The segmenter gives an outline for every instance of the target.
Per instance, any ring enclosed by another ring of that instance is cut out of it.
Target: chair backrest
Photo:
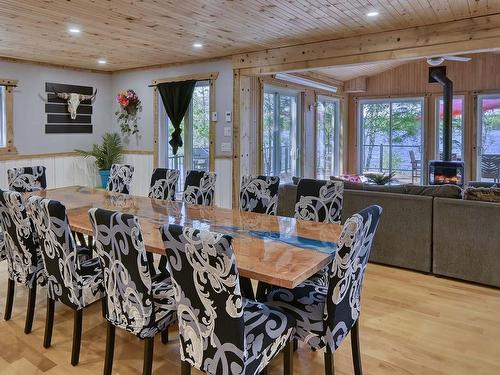
[[[247,211],[272,215],[276,215],[280,178],[272,176],[243,176],[242,179],[240,194],[240,209],[243,211]]]
[[[32,221],[28,215],[21,193],[12,191],[5,191],[0,189],[0,222],[2,227],[4,238],[4,243],[8,267],[9,278],[19,283],[26,284],[32,281],[32,277],[37,268],[40,251],[39,244]]]
[[[481,176],[484,178],[491,178],[496,179],[500,178],[500,155],[492,154],[482,154],[481,157]]]
[[[106,294],[107,304],[106,319],[111,322],[114,326],[122,328],[136,335],[141,338],[152,337],[157,333],[153,298],[151,272],[155,271],[151,268],[151,260],[146,253],[141,230],[138,220],[135,216],[114,211],[94,208],[88,211],[93,228],[96,252],[103,267],[104,286]]]
[[[305,179],[301,179],[298,184],[297,189],[297,195],[295,209],[295,218],[308,221],[315,221],[327,223],[340,223],[342,210],[344,183],[341,181]]]
[[[216,178],[216,173],[196,170],[188,170],[186,175],[183,198],[186,203],[210,206],[213,205],[215,186]]]
[[[107,190],[113,192],[128,194],[130,193],[130,184],[131,184],[134,171],[134,166],[125,164],[113,164],[111,168],[108,182],[107,186]]]
[[[363,281],[373,239],[383,210],[380,206],[373,205],[352,216],[345,222],[340,238],[334,260],[331,265],[327,299],[324,312],[325,328],[324,341],[333,351],[338,348],[343,340],[357,320],[360,312],[360,300]]]
[[[38,196],[33,196],[28,199],[29,212],[31,216],[39,238],[44,266],[47,277],[48,296],[52,299],[63,303],[73,308],[78,309],[84,307],[83,301],[82,290],[83,279],[80,271],[81,269],[75,241],[71,231],[65,206],[58,201],[42,198]]]
[[[167,200],[175,200],[176,186],[179,176],[180,172],[174,169],[156,168],[154,170],[151,178],[150,189],[148,196],[152,198]]]
[[[12,168],[7,171],[8,179],[9,190],[13,191],[22,192],[28,192],[37,191],[41,190],[46,189],[47,185],[46,180],[46,168],[43,166],[37,166],[33,167],[28,167]]]
[[[181,359],[201,370],[210,373],[232,373],[232,369],[244,369],[245,346],[243,310],[243,301],[240,290],[239,277],[231,244],[232,240],[230,236],[187,228],[172,224],[168,224],[160,228],[167,253],[168,263],[174,285],[179,328]]]

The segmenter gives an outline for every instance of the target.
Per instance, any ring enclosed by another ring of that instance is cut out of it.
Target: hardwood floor
[[[500,290],[493,289],[397,269],[369,264],[363,293],[360,335],[364,373],[369,375],[414,374],[437,375],[452,374],[483,375],[500,373]],[[103,369],[106,326],[101,314],[101,304],[95,304],[85,311],[80,363],[76,368],[70,365],[72,325],[72,311],[57,303],[52,347],[46,350],[42,346],[45,317],[45,294],[43,288],[39,291],[32,334],[28,335],[23,334],[27,297],[26,288],[17,287],[12,318],[9,322],[0,321],[0,374],[17,375],[39,374],[58,375],[76,374],[80,375],[101,374]],[[117,330],[113,375],[140,374],[142,369],[143,344],[130,334]],[[155,374],[180,374],[177,329],[173,328],[170,333],[170,342],[166,345],[161,344],[159,336],[156,340],[153,369]],[[301,344],[295,355],[295,374],[323,374],[323,356],[321,352],[313,352]],[[353,374],[349,337],[335,357],[337,375]],[[2,262],[0,266],[0,311],[4,313],[7,278],[6,263]],[[270,375],[282,374],[282,360],[276,359],[269,370]]]

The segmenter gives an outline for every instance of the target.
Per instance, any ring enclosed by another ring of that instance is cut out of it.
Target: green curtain
[[[161,83],[156,86],[159,92],[167,114],[174,128],[174,132],[171,134],[171,138],[169,142],[172,148],[173,154],[176,155],[179,147],[182,147],[183,143],[181,135],[182,130],[180,127],[182,121],[189,107],[197,80],[190,80],[186,81]]]

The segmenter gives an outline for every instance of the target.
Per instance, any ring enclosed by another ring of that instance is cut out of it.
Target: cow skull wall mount
[[[97,93],[97,88],[93,95],[86,95],[75,93],[65,93],[67,92],[60,93],[53,90],[53,93],[63,100],[67,100],[68,112],[70,113],[71,119],[76,120],[77,110],[81,102],[87,100],[91,100],[91,101],[95,98]]]

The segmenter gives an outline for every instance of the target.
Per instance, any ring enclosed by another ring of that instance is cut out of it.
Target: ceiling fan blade
[[[471,58],[470,57],[460,56],[446,55],[448,56],[443,56],[444,59],[450,61],[454,61],[467,62],[471,60]]]

